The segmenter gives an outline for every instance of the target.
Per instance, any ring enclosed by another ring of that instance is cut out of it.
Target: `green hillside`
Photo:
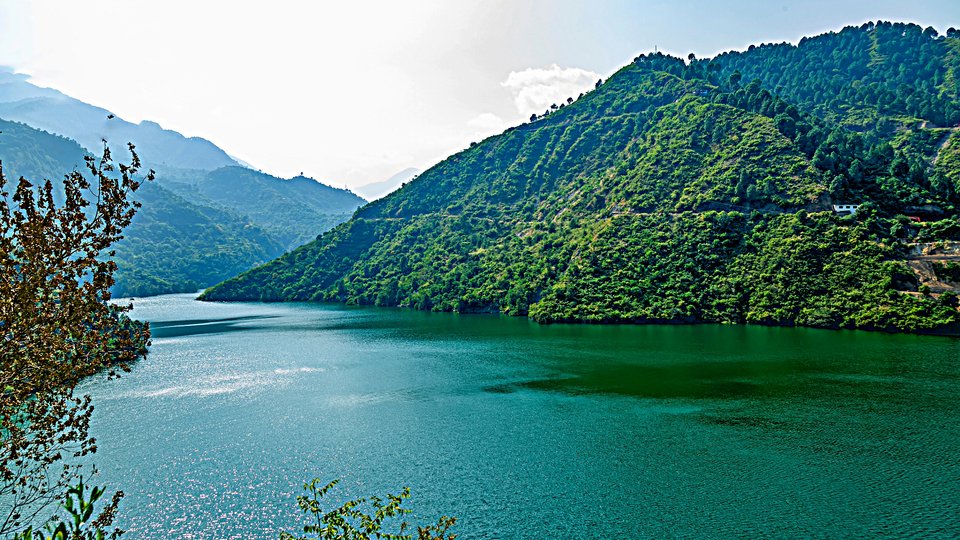
[[[115,276],[116,282],[113,291],[116,296],[142,296],[180,292],[192,292],[230,276],[235,275],[283,253],[285,249],[274,237],[245,218],[219,209],[192,203],[162,188],[155,181],[142,186],[135,196],[143,205],[125,233],[125,238],[117,244],[115,260],[118,266]]]
[[[191,203],[154,182],[143,185],[134,198],[144,204],[117,245],[115,259],[118,265],[113,293],[118,296],[158,294],[169,292],[193,291],[267,261],[283,253],[285,249],[276,240],[245,218],[220,210]],[[83,157],[88,152],[73,141],[18,123],[0,120],[0,152],[5,174],[12,178],[23,176],[35,181],[45,178],[55,180],[72,170],[85,171]]]
[[[960,63],[960,34],[939,37],[933,27],[924,29],[914,24],[877,22],[803,39],[797,46],[782,44],[762,45],[741,53],[736,52],[719,55],[714,61],[723,67],[725,75],[737,70],[745,81],[757,79],[767,88],[804,110],[859,131],[867,131],[878,127],[890,129],[903,122],[925,121],[938,126],[957,125],[960,121],[960,105],[957,87]]]
[[[482,141],[438,164],[399,190],[360,209],[353,219],[277,260],[207,290],[207,300],[334,301],[462,312],[498,312],[529,316],[540,322],[737,322],[929,332],[960,331],[950,252],[960,236],[957,138],[944,126],[958,110],[957,79],[952,77],[953,38],[936,36],[917,27],[880,23],[804,40],[799,46],[762,46],[708,60],[684,61],[659,54],[640,56],[595,90],[531,122]],[[863,204],[853,217],[833,214],[832,203]],[[890,101],[887,86],[905,96]],[[868,60],[879,50],[887,63]]]
[[[0,157],[2,161],[4,173],[7,177],[15,179],[22,176],[31,179],[59,179],[68,172],[76,169],[81,170],[84,164],[85,150],[72,140],[35,129],[23,124],[0,119]]]

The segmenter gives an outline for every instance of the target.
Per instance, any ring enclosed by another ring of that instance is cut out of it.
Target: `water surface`
[[[279,530],[297,531],[299,516],[294,502],[304,480],[342,478],[333,499],[393,492],[410,485],[414,521],[428,522],[443,514],[458,515],[461,538],[823,536],[960,536],[960,339],[859,332],[731,326],[539,326],[522,319],[318,305],[210,304],[193,301],[189,294],[135,300],[135,317],[151,321],[154,338],[149,357],[118,381],[93,380],[83,388],[94,395],[99,482],[126,491],[120,522],[132,538],[276,538]]]

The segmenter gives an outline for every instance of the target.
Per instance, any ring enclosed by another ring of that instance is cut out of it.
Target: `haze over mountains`
[[[0,118],[21,122],[36,128],[71,138],[87,149],[97,153],[102,147],[104,139],[117,148],[117,157],[126,157],[125,146],[130,141],[138,147],[141,160],[155,167],[165,166],[172,167],[210,170],[225,166],[238,165],[236,161],[211,142],[199,137],[186,137],[174,131],[163,129],[159,124],[149,121],[133,124],[113,115],[110,111],[80,101],[53,89],[39,87],[28,82],[25,75],[13,73],[10,69],[0,66]]]
[[[539,321],[624,322],[733,322],[926,332],[960,331],[956,292],[960,289],[960,261],[952,254],[960,241],[960,134],[960,35],[953,28],[944,36],[912,24],[877,22],[802,40],[799,45],[764,45],[706,60],[673,58],[662,54],[641,55],[592,92],[446,159],[400,189],[360,209],[352,219],[277,260],[207,290],[206,300],[333,301],[461,312],[480,311],[527,315]],[[834,203],[861,205],[853,216],[833,212]]]
[[[353,189],[357,194],[370,201],[378,199],[394,191],[400,187],[405,183],[416,177],[421,171],[416,168],[411,167],[403,170],[382,181],[370,183]]]
[[[116,295],[145,295],[198,290],[265,262],[305,242],[347,218],[365,201],[347,190],[334,188],[308,178],[282,179],[241,166],[213,143],[201,138],[189,138],[151,122],[129,123],[101,108],[92,106],[53,90],[29,84],[24,76],[0,69],[0,154],[7,176],[23,175],[32,179],[57,179],[75,168],[82,169],[84,154],[101,155],[105,138],[118,161],[130,160],[125,143],[133,141],[145,166],[158,169],[157,181],[144,185],[136,196],[144,205],[117,248]]]

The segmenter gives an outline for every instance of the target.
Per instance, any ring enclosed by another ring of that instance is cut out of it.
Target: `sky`
[[[753,44],[790,41],[874,19],[905,21],[938,28],[960,27],[960,0],[670,0],[354,0],[350,1],[220,0],[0,0],[0,64],[29,75],[34,84],[51,87],[81,100],[105,108],[130,121],[151,120],[189,136],[202,136],[254,167],[285,178],[302,173],[336,186],[354,187],[382,180],[407,167],[425,169],[443,158],[586,89],[641,54],[655,49],[685,57],[691,52],[702,58]]]

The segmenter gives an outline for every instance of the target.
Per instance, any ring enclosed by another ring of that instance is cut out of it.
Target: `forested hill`
[[[642,54],[593,91],[561,103],[523,125],[476,144],[433,167],[401,189],[360,209],[353,219],[279,259],[206,291],[208,300],[302,300],[409,306],[421,309],[500,312],[530,316],[538,321],[633,322],[739,322],[931,332],[959,331],[956,291],[960,284],[960,221],[957,212],[960,187],[960,138],[948,125],[958,110],[955,32],[942,37],[915,26],[878,23],[804,40],[798,45],[763,46],[706,60]],[[862,204],[853,217],[834,214],[832,203]],[[904,97],[888,100],[888,87]]]
[[[238,166],[229,166],[212,171],[161,169],[154,183],[143,187],[138,196],[143,205],[117,249],[117,284],[113,291],[119,295],[139,296],[175,292],[193,292],[263,263],[316,238],[317,234],[345,221],[365,201],[348,191],[331,187],[308,178],[283,179]]]
[[[960,72],[960,33],[953,29],[941,38],[931,26],[925,29],[913,24],[878,22],[852,27],[811,38],[805,38],[796,46],[788,44],[765,44],[747,51],[722,54],[714,60],[729,74],[737,70],[744,81],[757,79],[766,87],[804,110],[856,130],[874,130],[882,117],[894,122],[879,127],[889,129],[920,119],[936,126],[956,126],[960,121],[960,108],[957,92],[957,78]]]

